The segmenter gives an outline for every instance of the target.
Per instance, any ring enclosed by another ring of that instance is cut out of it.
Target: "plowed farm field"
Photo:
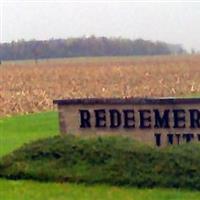
[[[0,66],[0,116],[29,113],[55,109],[52,103],[53,99],[97,97],[152,97],[181,96],[200,96],[200,55],[188,56],[172,56],[138,57],[120,57],[84,58],[54,59],[34,61],[11,61],[3,62]]]

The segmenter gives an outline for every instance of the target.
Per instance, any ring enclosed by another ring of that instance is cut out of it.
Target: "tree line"
[[[99,37],[91,36],[89,37],[72,38],[64,39],[36,40],[25,41],[25,40],[14,41],[9,43],[0,43],[0,60],[20,60],[29,59],[58,58],[70,57],[101,56],[126,56],[149,55],[158,55],[181,54],[186,53],[186,51],[181,45],[177,44],[170,44],[163,42],[158,41],[154,42],[149,40],[138,39],[134,40],[122,38],[115,38]]]

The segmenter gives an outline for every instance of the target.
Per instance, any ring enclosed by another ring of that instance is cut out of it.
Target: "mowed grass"
[[[38,113],[26,115],[16,116],[14,117],[0,118],[0,156],[4,155],[19,147],[23,144],[31,141],[37,139],[52,136],[59,134],[58,125],[58,116],[57,112],[46,112],[44,113]]]
[[[13,181],[0,179],[0,199],[3,200],[55,200],[116,200],[200,200],[200,192],[194,192],[178,190],[170,189],[143,189],[131,188],[119,187],[104,185],[97,185],[89,186],[81,184],[72,184],[64,183],[66,184],[52,183],[44,183],[29,181]]]
[[[91,185],[89,186],[81,184],[57,183],[45,183],[23,180],[25,181],[17,181],[0,179],[0,199],[5,200],[44,200],[42,199],[51,200],[49,199],[64,200],[91,199],[100,200],[105,199],[116,200],[118,199],[129,200],[200,200],[200,192],[172,189],[140,189],[129,187],[130,188],[122,187],[117,187],[106,185]],[[12,151],[23,144],[36,139],[51,136],[58,134],[58,127],[57,112],[48,112],[46,113],[39,113],[28,115],[5,118],[0,119],[0,157]]]

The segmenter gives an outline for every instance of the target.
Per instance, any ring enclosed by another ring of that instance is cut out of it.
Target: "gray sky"
[[[26,40],[35,39],[64,38],[70,37],[89,36],[93,34],[97,36],[118,36],[127,37],[133,39],[140,38],[154,40],[154,41],[159,40],[171,43],[183,44],[183,46],[189,50],[193,48],[200,51],[200,2],[172,2],[168,1],[141,2],[143,3],[127,1],[124,3],[121,1],[98,1],[100,2],[85,1],[73,3],[72,1],[38,1],[0,0],[1,7],[0,12],[1,42],[9,42],[13,40],[26,39]]]

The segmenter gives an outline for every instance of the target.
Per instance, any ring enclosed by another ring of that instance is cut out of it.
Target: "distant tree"
[[[96,37],[93,35],[89,37],[74,38],[62,39],[52,39],[44,41],[36,40],[24,41],[26,40],[20,40],[16,42],[6,43],[0,43],[0,50],[1,60],[31,59],[34,59],[37,64],[38,59],[45,58],[61,58],[66,57],[89,56],[120,56],[143,55],[156,55],[181,54],[186,52],[181,45],[164,43],[165,42],[153,42],[149,40],[138,39],[134,40],[121,38],[122,37],[116,38]]]
[[[191,52],[191,54],[196,54],[195,48],[194,50],[192,47]]]

